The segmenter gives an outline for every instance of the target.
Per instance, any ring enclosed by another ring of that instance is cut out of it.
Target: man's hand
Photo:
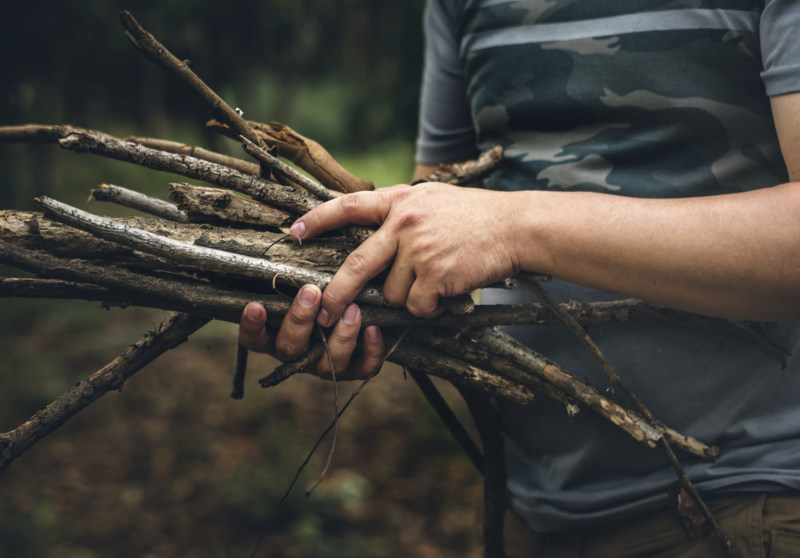
[[[240,323],[239,340],[242,345],[253,351],[270,353],[282,361],[294,360],[303,354],[308,347],[322,297],[319,288],[313,285],[305,285],[299,290],[277,333],[265,328],[267,313],[263,306],[256,302],[249,303],[243,312]],[[345,309],[341,318],[328,336],[327,340],[337,379],[357,379],[367,377],[379,367],[385,351],[383,339],[377,326],[366,327],[362,336],[362,348],[360,356],[353,358],[361,325],[361,313],[357,305],[349,304]],[[323,377],[330,377],[330,364],[326,354],[311,372]]]
[[[292,225],[291,234],[301,240],[350,224],[380,225],[379,229],[348,257],[323,293],[322,307],[316,320],[324,326],[332,325],[345,315],[352,302],[368,281],[384,270],[390,268],[384,284],[384,295],[389,302],[406,307],[415,316],[428,317],[441,313],[440,298],[464,294],[474,289],[514,275],[519,268],[515,244],[514,225],[519,209],[510,201],[513,194],[458,187],[437,183],[425,183],[413,187],[401,185],[374,191],[349,194],[327,202],[310,211]]]

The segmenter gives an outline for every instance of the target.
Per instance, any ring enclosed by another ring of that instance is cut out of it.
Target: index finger
[[[301,240],[314,237],[324,232],[342,227],[349,224],[367,225],[372,224],[380,225],[386,218],[394,200],[394,195],[398,188],[409,188],[401,185],[374,191],[366,191],[351,193],[328,201],[311,210],[297,220],[290,228],[290,234]]]
[[[354,300],[366,285],[368,281],[384,270],[393,261],[397,251],[397,241],[393,236],[380,229],[350,253],[323,292],[321,309],[318,315],[318,323],[323,326],[329,326],[336,322],[349,304]]]

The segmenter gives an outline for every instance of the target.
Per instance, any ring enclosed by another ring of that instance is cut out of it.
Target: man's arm
[[[293,225],[292,234],[303,239],[349,223],[380,224],[380,230],[350,256],[323,294],[320,323],[333,325],[367,280],[389,267],[385,288],[388,300],[405,305],[416,315],[429,316],[440,311],[439,297],[460,294],[523,270],[547,273],[568,280],[673,307],[719,317],[770,321],[800,318],[800,184],[792,183],[735,194],[679,199],[641,199],[594,193],[541,191],[497,192],[463,189],[434,184],[392,188],[345,196],[312,210]],[[792,178],[800,178],[800,95],[794,94],[772,99],[781,145]]]

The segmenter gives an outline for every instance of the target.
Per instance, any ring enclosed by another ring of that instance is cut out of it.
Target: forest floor
[[[256,379],[270,371],[275,362],[263,355],[251,355],[244,400],[230,399],[236,326],[214,322],[131,378],[120,392],[110,392],[20,457],[0,477],[0,557],[90,558],[95,557],[250,556],[277,503],[316,440],[333,417],[332,383],[308,376],[295,377],[269,390],[260,389]],[[387,365],[342,416],[331,471],[308,499],[302,493],[321,473],[330,445],[323,442],[267,534],[256,556],[283,557],[480,557],[481,478],[424,401],[414,383],[396,367]],[[88,302],[5,301],[0,326],[0,431],[11,430],[53,398],[121,353],[168,314],[144,309],[103,310]],[[442,388],[464,418],[466,413],[449,385]],[[339,383],[340,402],[359,384]]]

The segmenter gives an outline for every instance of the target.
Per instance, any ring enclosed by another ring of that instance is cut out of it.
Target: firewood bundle
[[[0,211],[0,262],[34,273],[37,278],[0,278],[0,294],[12,296],[85,299],[115,306],[144,306],[177,312],[171,320],[12,432],[0,434],[0,471],[35,442],[108,390],[120,387],[127,377],[213,319],[238,323],[245,304],[256,299],[266,307],[272,328],[278,326],[299,286],[311,282],[323,289],[343,261],[372,231],[364,227],[351,226],[300,245],[284,232],[293,220],[321,203],[348,192],[372,189],[372,184],[350,175],[318,144],[283,125],[247,122],[127,13],[120,16],[130,41],[145,55],[187,83],[213,107],[217,115],[210,127],[240,142],[250,161],[166,140],[132,137],[122,139],[100,132],[68,126],[31,125],[0,127],[0,142],[50,142],[70,150],[113,158],[210,184],[202,187],[179,181],[169,184],[169,201],[148,197],[122,187],[106,184],[90,192],[93,199],[135,207],[149,216],[112,219],[91,214],[46,197],[37,198],[41,212]],[[476,306],[468,296],[446,301],[447,312],[433,319],[416,319],[404,309],[390,306],[382,296],[380,277],[359,294],[363,326],[380,325],[391,351],[388,359],[414,372],[438,376],[469,389],[526,405],[539,393],[562,402],[570,415],[588,407],[648,447],[664,446],[679,471],[672,447],[706,459],[715,456],[717,450],[664,426],[638,402],[586,334],[583,326],[630,319],[671,320],[707,328],[712,321],[632,300],[592,304],[558,304],[549,298],[540,281],[547,278],[525,275],[517,278],[518,283],[533,290],[543,302],[508,306]],[[494,327],[504,325],[565,323],[575,330],[609,375],[611,386],[627,394],[627,405],[615,401],[605,389],[593,387]],[[441,167],[430,179],[462,185],[477,183],[502,162],[499,147],[466,164]],[[263,387],[270,387],[324,358],[324,339],[320,336],[304,356],[260,378]],[[742,328],[724,321],[713,321],[714,327]],[[241,397],[241,377],[234,393]]]

